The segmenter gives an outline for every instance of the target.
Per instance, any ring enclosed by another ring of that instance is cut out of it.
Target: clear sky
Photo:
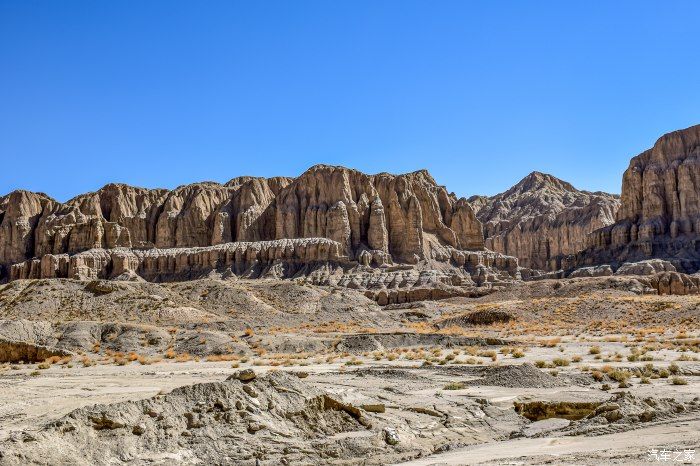
[[[700,2],[694,1],[317,1],[64,1],[0,0],[0,194],[19,188],[45,192],[61,201],[113,181],[148,187],[172,187],[201,180],[225,181],[238,175],[296,176],[315,163],[341,164],[368,172],[405,172],[427,167],[439,183],[460,195],[496,194],[534,170],[551,173],[583,189],[619,192],[622,173],[631,157],[651,146],[662,133],[700,123]]]

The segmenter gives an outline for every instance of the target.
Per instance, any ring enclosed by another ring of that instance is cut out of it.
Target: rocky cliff
[[[620,205],[620,199],[616,195],[600,192],[590,192],[577,190],[570,184],[548,174],[533,172],[505,192],[492,197],[476,196],[468,199],[476,211],[477,218],[483,222],[486,247],[504,254],[516,256],[521,266],[535,269],[558,270],[570,255],[574,254],[586,246],[586,236],[591,232],[614,222],[616,212]]]
[[[700,125],[672,132],[658,139],[652,148],[633,158],[623,176],[621,200],[622,204],[615,223],[596,231],[591,235],[587,250],[578,255],[577,262],[579,266],[601,263],[617,264],[655,257],[669,260],[681,270],[693,272],[700,268],[700,245],[698,241],[700,230]]]
[[[132,272],[151,280],[185,278],[189,275],[199,276],[207,270],[229,267],[237,274],[254,269],[283,263],[286,270],[274,272],[280,277],[297,274],[303,266],[318,262],[368,266],[426,263],[433,260],[450,262],[457,267],[472,266],[476,281],[480,281],[477,268],[487,262],[505,265],[513,276],[518,272],[515,260],[467,259],[462,251],[484,251],[482,226],[469,203],[450,194],[424,170],[398,176],[385,173],[370,175],[340,167],[317,165],[295,179],[239,177],[224,184],[208,182],[189,185],[172,190],[138,188],[120,184],[109,184],[95,192],[81,195],[65,203],[58,202],[42,194],[18,190],[0,199],[0,264],[4,278],[111,277]]]

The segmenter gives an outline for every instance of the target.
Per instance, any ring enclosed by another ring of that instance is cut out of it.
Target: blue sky
[[[439,183],[460,195],[496,194],[534,170],[551,173],[583,189],[619,192],[622,173],[632,156],[651,146],[662,133],[700,123],[699,2],[665,1],[566,2],[556,1],[389,1],[141,2],[0,0],[0,194],[19,188],[41,191],[63,200],[113,181],[149,187],[171,187],[202,180],[225,181],[237,175],[296,176],[315,163],[341,164],[368,172],[405,172],[427,167]]]

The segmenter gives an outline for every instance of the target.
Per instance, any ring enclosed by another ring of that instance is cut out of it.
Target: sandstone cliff
[[[516,256],[521,266],[535,269],[558,270],[570,255],[574,254],[586,246],[586,236],[591,232],[614,222],[616,212],[620,204],[619,196],[600,192],[590,192],[577,190],[570,184],[548,174],[533,172],[507,191],[492,197],[476,196],[468,199],[476,211],[477,218],[483,222],[486,247],[504,254]]]
[[[700,230],[700,125],[666,134],[658,139],[652,148],[633,158],[623,176],[621,200],[622,204],[615,223],[596,231],[591,235],[588,249],[579,255],[577,263],[583,265],[602,263],[618,264],[626,261],[630,262],[654,257],[671,260],[681,270],[693,272],[700,268],[700,256],[698,238]]]
[[[425,171],[399,175],[386,174],[368,175],[347,168],[319,165],[311,168],[296,179],[240,177],[223,184],[208,182],[182,186],[174,190],[146,189],[111,183],[97,191],[60,203],[42,194],[16,191],[0,199],[0,278],[65,277],[113,276],[131,270],[152,279],[225,266],[235,266],[239,272],[254,266],[254,261],[269,265],[279,260],[298,271],[298,264],[327,261],[369,265],[412,264],[434,260],[464,260],[459,251],[480,251],[484,249],[482,226],[468,202],[449,193]],[[513,276],[517,271],[517,262],[506,265]],[[209,248],[218,245],[229,245],[223,248]],[[319,241],[296,241],[314,238]]]

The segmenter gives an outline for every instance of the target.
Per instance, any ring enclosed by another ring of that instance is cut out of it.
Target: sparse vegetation
[[[450,382],[443,387],[444,390],[460,390],[465,388],[465,384],[462,382]]]

